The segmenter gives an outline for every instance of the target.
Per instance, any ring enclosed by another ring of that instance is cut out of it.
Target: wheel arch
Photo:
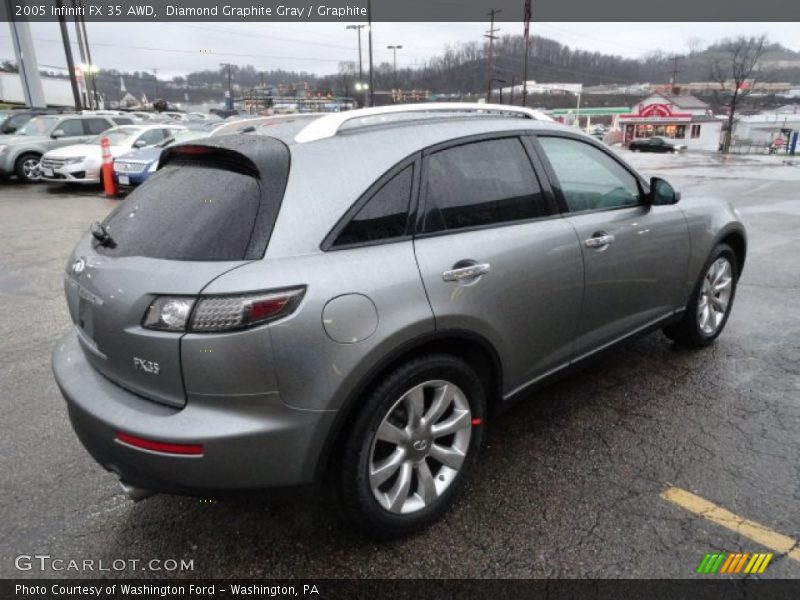
[[[722,231],[717,240],[714,246],[721,244],[726,244],[731,247],[736,257],[737,265],[737,278],[741,275],[745,263],[747,250],[747,242],[745,233],[743,228],[731,226]]]
[[[373,366],[348,395],[334,422],[322,447],[315,472],[315,480],[319,482],[324,479],[332,466],[337,464],[341,457],[344,442],[349,434],[358,413],[360,399],[365,397],[381,380],[387,374],[409,359],[422,353],[442,353],[454,355],[464,360],[473,368],[483,384],[487,399],[487,412],[490,416],[500,406],[502,395],[502,367],[499,355],[493,345],[480,335],[468,331],[452,330],[432,332],[413,339],[398,347]]]

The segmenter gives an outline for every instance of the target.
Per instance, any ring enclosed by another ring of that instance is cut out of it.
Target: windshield
[[[165,147],[177,143],[189,141],[195,139],[207,137],[207,133],[203,131],[191,130],[178,130],[171,136],[162,141],[157,144],[160,147]]]
[[[134,127],[123,127],[125,126],[111,129],[100,134],[89,140],[88,144],[99,144],[103,138],[108,138],[110,145],[124,145],[131,142],[133,137],[141,131]]]
[[[59,117],[47,116],[42,116],[31,119],[26,125],[16,132],[19,135],[40,136],[49,135],[59,120]]]

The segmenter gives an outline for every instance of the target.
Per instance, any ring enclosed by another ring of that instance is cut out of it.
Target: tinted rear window
[[[115,248],[97,248],[101,253],[113,256],[143,256],[153,258],[175,260],[244,260],[259,208],[260,190],[258,181],[251,176],[226,170],[187,164],[168,165],[152,175],[144,185],[137,189],[107,218],[105,224],[115,244]]]
[[[380,188],[348,223],[339,235],[333,245],[340,246],[395,239],[405,235],[407,222],[413,175],[413,166],[408,166]]]

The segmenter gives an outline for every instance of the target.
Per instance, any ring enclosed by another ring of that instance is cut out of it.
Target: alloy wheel
[[[369,483],[374,497],[385,510],[399,514],[415,513],[431,505],[449,488],[456,478],[466,458],[472,433],[472,415],[469,403],[463,391],[451,382],[443,380],[431,380],[415,386],[403,394],[390,409],[376,430],[371,446],[368,464]]]
[[[22,166],[22,170],[26,178],[30,180],[34,180],[39,178],[39,161],[36,159],[30,158],[23,161]]]
[[[728,259],[724,257],[719,257],[710,266],[703,280],[697,304],[697,323],[701,332],[706,335],[714,335],[722,324],[729,307],[733,288],[732,266]]]

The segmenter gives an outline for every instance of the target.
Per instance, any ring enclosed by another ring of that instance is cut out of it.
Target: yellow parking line
[[[800,545],[797,540],[777,532],[765,526],[737,515],[701,497],[679,488],[671,487],[660,494],[662,498],[686,510],[728,529],[776,552],[785,555],[791,559],[800,562]]]

